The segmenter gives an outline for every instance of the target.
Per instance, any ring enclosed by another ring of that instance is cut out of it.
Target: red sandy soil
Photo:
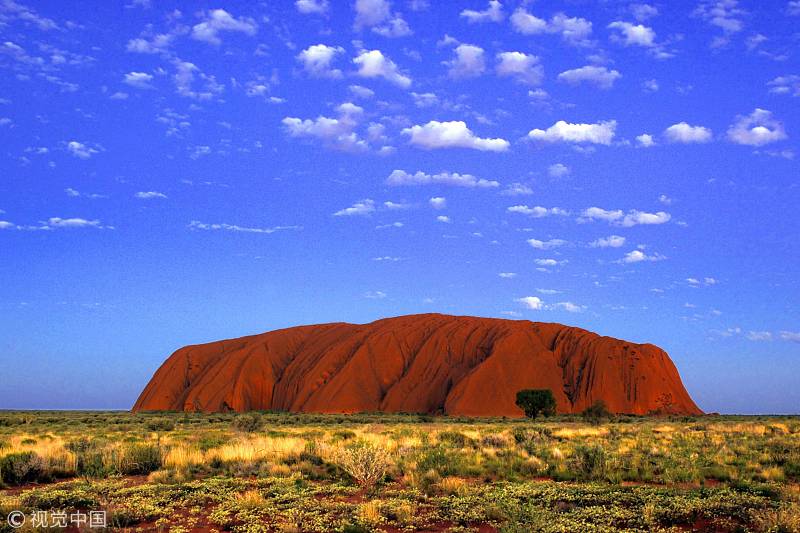
[[[245,337],[180,348],[159,368],[133,407],[134,411],[176,410],[209,412],[263,410],[334,413],[381,412],[407,412],[473,416],[524,416],[515,403],[516,392],[522,389],[552,389],[559,413],[578,413],[600,398],[613,413],[646,414],[653,412],[694,415],[702,413],[685,390],[675,366],[665,352],[652,344],[637,344],[554,323],[426,314],[389,318],[362,325],[336,323],[296,327]]]

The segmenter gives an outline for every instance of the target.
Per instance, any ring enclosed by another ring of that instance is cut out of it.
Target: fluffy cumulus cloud
[[[556,163],[548,166],[548,176],[555,178],[562,178],[570,174],[571,170],[569,167],[561,163]]]
[[[463,10],[460,14],[461,17],[466,19],[470,23],[474,23],[493,22],[498,23],[503,21],[505,17],[502,4],[499,0],[490,0],[486,9],[481,11],[469,9]]]
[[[708,128],[701,126],[693,126],[685,122],[681,122],[670,126],[664,132],[664,136],[667,141],[674,143],[681,143],[685,144],[696,143],[705,143],[711,141],[714,133]]]
[[[621,74],[616,70],[610,70],[605,67],[590,65],[561,72],[558,76],[558,80],[574,85],[585,83],[589,83],[603,89],[608,89],[612,87],[616,79],[620,78]]]
[[[784,95],[789,95],[797,97],[800,97],[800,75],[796,75],[788,75],[776,77],[767,84],[770,88],[769,91],[771,94]]]
[[[589,221],[600,220],[608,222],[613,225],[624,227],[630,227],[638,225],[657,225],[666,223],[671,219],[671,215],[663,211],[652,213],[636,210],[630,210],[627,214],[620,210],[608,210],[597,207],[590,207],[583,211],[579,220],[583,222]]]
[[[482,151],[491,151],[500,152],[508,150],[510,144],[507,140],[500,138],[480,138],[471,131],[463,121],[455,121],[441,122],[433,120],[424,125],[415,125],[409,128],[403,128],[402,133],[410,137],[410,143],[415,146],[426,149],[451,148],[467,148]]]
[[[302,62],[304,70],[312,76],[316,77],[339,78],[342,76],[341,70],[332,68],[332,64],[337,54],[344,53],[344,48],[337,46],[330,46],[323,44],[317,44],[310,46],[302,51],[297,55],[297,59]]]
[[[448,69],[448,76],[455,79],[471,78],[479,76],[485,72],[486,68],[485,54],[483,48],[474,45],[466,44],[460,44],[454,50],[454,56],[451,60],[444,62]]]
[[[433,197],[429,199],[429,204],[432,208],[437,209],[442,209],[446,208],[447,204],[446,198],[442,197]]]
[[[150,83],[153,79],[153,75],[143,72],[139,72],[133,71],[124,75],[123,82],[130,86],[142,89],[152,88],[151,87]]]
[[[306,14],[323,14],[328,12],[329,6],[328,0],[295,0],[295,8],[301,13]]]
[[[539,141],[551,143],[558,142],[585,143],[606,145],[610,145],[614,137],[617,124],[615,120],[604,121],[592,124],[582,123],[567,123],[566,121],[560,120],[545,130],[539,129],[533,129],[528,134],[528,138],[535,141]]]
[[[544,303],[542,299],[536,296],[527,296],[520,298],[516,299],[516,301],[524,306],[525,308],[533,310],[540,310],[544,308]]]
[[[542,250],[548,250],[563,246],[567,244],[567,241],[560,239],[550,239],[546,241],[541,240],[532,238],[527,240],[528,244],[535,249]]]
[[[192,27],[191,37],[197,40],[206,42],[215,45],[219,45],[221,41],[219,34],[223,32],[237,32],[249,35],[255,35],[258,27],[253,19],[244,17],[235,18],[229,13],[223,9],[214,9],[204,15],[204,20]]]
[[[72,140],[66,143],[66,150],[72,155],[80,159],[88,159],[100,151],[84,143]]]
[[[644,148],[648,148],[652,147],[656,145],[655,139],[654,139],[653,135],[644,133],[646,134],[637,135],[635,139],[638,146]]]
[[[399,87],[406,88],[411,85],[411,78],[401,73],[396,64],[379,50],[362,51],[353,61],[358,67],[357,75],[366,78],[383,78]]]
[[[387,0],[355,0],[354,7],[356,14],[354,24],[354,29],[359,30],[366,28],[371,27],[373,32],[386,37],[403,37],[413,33],[400,13],[393,13],[391,9],[391,3]]]
[[[511,77],[520,82],[531,85],[536,85],[540,84],[544,76],[544,70],[539,61],[538,56],[515,51],[510,52],[502,52],[497,55],[497,62],[496,71],[499,76]]]
[[[347,207],[335,212],[333,216],[350,216],[367,215],[372,213],[376,210],[375,203],[372,199],[365,199],[354,203],[351,207]]]
[[[619,262],[625,264],[637,263],[642,262],[651,262],[660,261],[666,259],[663,255],[656,253],[649,255],[643,251],[638,249],[627,253]]]
[[[542,299],[536,296],[525,296],[527,297],[517,298],[515,301],[520,304],[525,308],[531,310],[561,310],[574,313],[580,312],[586,309],[586,306],[580,305],[567,301],[550,304],[546,304]]]
[[[543,33],[560,34],[563,40],[570,44],[578,46],[588,45],[592,29],[592,23],[585,19],[577,17],[569,17],[562,13],[557,13],[548,21],[532,14],[521,7],[514,12],[511,17],[512,28],[517,32],[526,35],[542,34]]]
[[[437,174],[429,174],[421,171],[411,174],[403,170],[395,170],[386,178],[386,184],[392,186],[408,186],[436,184],[472,188],[495,188],[500,185],[497,181],[482,179],[470,174],[462,174],[451,172],[441,172]],[[444,205],[444,198],[431,198],[431,205],[435,207]]]
[[[602,248],[618,248],[624,245],[626,241],[625,237],[616,235],[612,235],[607,237],[599,238],[589,244],[591,247]]]
[[[737,117],[736,121],[731,125],[727,132],[727,136],[730,141],[738,144],[754,146],[760,146],[788,138],[783,127],[783,126],[778,120],[774,119],[771,112],[766,110],[757,108],[749,115]]]
[[[634,46],[651,47],[655,45],[656,32],[650,28],[641,24],[633,24],[628,22],[616,21],[608,25],[608,28],[617,30],[619,34],[613,37],[619,40],[626,46]]]
[[[541,218],[549,216],[567,216],[570,212],[558,207],[547,208],[540,206],[530,207],[526,205],[515,205],[507,208],[507,212],[522,214],[534,218]]]
[[[338,117],[334,118],[319,115],[316,119],[303,119],[296,117],[286,117],[281,121],[290,137],[301,137],[314,138],[322,141],[324,145],[330,148],[346,151],[363,151],[369,149],[369,143],[358,135],[355,130],[362,118],[363,108],[347,101],[337,107]]]

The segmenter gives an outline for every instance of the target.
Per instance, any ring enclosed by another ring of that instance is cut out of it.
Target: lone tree
[[[522,409],[527,417],[534,419],[540,414],[543,416],[550,416],[555,414],[556,408],[556,402],[552,391],[548,389],[525,389],[517,392],[515,404]]]

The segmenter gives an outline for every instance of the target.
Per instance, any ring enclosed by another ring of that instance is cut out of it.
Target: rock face
[[[155,374],[134,405],[133,410],[235,411],[266,410],[336,413],[386,412],[445,413],[450,415],[523,417],[523,413],[515,404],[516,391],[523,389],[552,389],[559,413],[577,413],[601,398],[614,413],[645,414],[655,411],[674,414],[702,414],[685,389],[674,364],[663,350],[651,344],[636,344],[605,337],[577,328],[551,323],[427,314],[384,319],[363,325],[340,323],[295,327],[252,336],[184,347],[173,353]]]

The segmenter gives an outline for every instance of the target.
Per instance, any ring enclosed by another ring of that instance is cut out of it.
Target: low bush
[[[390,464],[388,452],[367,442],[357,442],[338,449],[334,456],[335,462],[363,488],[370,488],[383,478]]]
[[[261,417],[258,413],[247,413],[236,416],[233,421],[233,426],[237,431],[246,432],[253,432],[257,431],[263,427],[264,423]]]
[[[145,443],[143,444],[134,444],[124,447],[119,458],[117,469],[122,475],[144,475],[160,469],[163,465],[164,455],[163,451],[160,446],[153,444]]]
[[[13,453],[0,458],[0,481],[10,485],[19,485],[31,482],[47,480],[48,477],[46,461],[33,452],[27,452]]]
[[[159,432],[166,432],[171,431],[175,429],[175,425],[173,421],[169,419],[165,418],[154,418],[147,421],[145,425],[146,429],[150,431]]]

